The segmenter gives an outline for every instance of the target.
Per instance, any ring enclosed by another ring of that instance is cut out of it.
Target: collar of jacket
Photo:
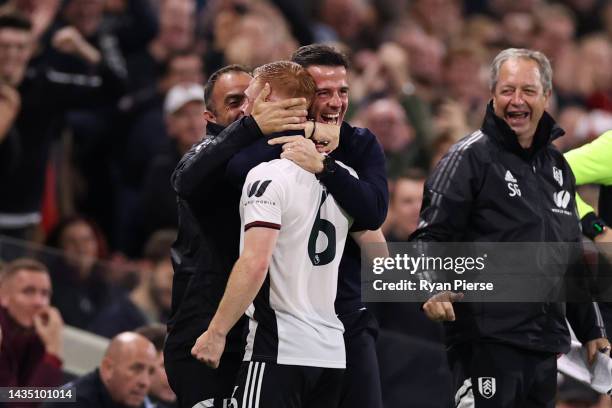
[[[565,134],[565,132],[545,110],[538,124],[531,148],[525,149],[519,144],[517,135],[504,120],[496,115],[493,108],[493,103],[491,99],[487,106],[485,117],[481,128],[482,132],[503,145],[509,150],[526,160],[528,160],[535,156],[541,149],[545,147],[557,138]]]
[[[220,133],[225,129],[224,127],[211,121],[207,122],[206,130],[207,136],[216,136]]]

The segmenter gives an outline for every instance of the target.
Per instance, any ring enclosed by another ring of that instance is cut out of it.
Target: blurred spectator
[[[612,45],[607,37],[603,35],[595,34],[584,38],[580,44],[580,63],[578,64],[577,79],[580,93],[585,98],[587,107],[591,109],[601,109],[612,113],[612,70],[609,69],[612,58]]]
[[[376,11],[368,1],[362,0],[324,0],[320,3],[319,10],[319,24],[315,26],[315,38],[317,42],[340,41],[355,47],[359,48],[365,45],[375,45],[376,35],[375,27],[377,19]]]
[[[61,369],[62,365],[63,351],[62,337],[63,323],[60,313],[54,307],[50,306],[51,282],[47,268],[39,262],[31,259],[21,258],[8,263],[4,266],[0,279],[0,324],[2,336],[0,351],[0,384],[4,387],[47,387],[60,385],[63,377]]]
[[[32,33],[35,39],[39,39],[47,30],[52,23],[61,5],[61,0],[9,0],[3,7],[3,12],[14,12],[16,11],[25,16],[32,23]]]
[[[65,118],[72,135],[71,157],[70,163],[75,167],[76,173],[70,175],[80,182],[76,190],[75,205],[79,212],[95,218],[108,237],[113,238],[112,232],[113,188],[111,175],[113,170],[111,163],[113,146],[123,139],[116,109],[116,101],[126,90],[124,86],[113,98],[93,106],[74,106]],[[66,30],[76,30],[101,53],[115,72],[121,73],[121,77],[127,81],[128,75],[126,59],[146,46],[157,32],[157,19],[149,0],[119,0],[112,3],[102,0],[69,0],[63,2],[61,12],[43,46],[48,49],[47,42],[56,43],[58,34]],[[70,72],[93,74],[71,57],[46,49],[42,59],[47,59]],[[106,14],[108,3],[112,5],[112,14]]]
[[[602,29],[601,12],[604,6],[608,2],[604,0],[565,0],[564,2],[571,8],[576,17],[577,29],[577,36],[579,37]]]
[[[157,352],[157,369],[152,381],[151,387],[149,393],[149,398],[156,408],[172,408],[177,407],[176,397],[169,384],[164,365],[164,357],[163,350],[166,334],[166,326],[159,324],[151,324],[151,325],[140,327],[134,331],[143,336],[153,343]]]
[[[97,71],[98,75],[79,74],[69,71],[60,71],[43,60],[26,70],[31,53],[36,46],[32,36],[30,22],[16,14],[5,14],[0,17],[0,64],[4,83],[0,89],[3,95],[1,104],[6,114],[2,118],[0,144],[0,194],[3,198],[0,204],[0,232],[17,238],[31,239],[41,218],[40,212],[47,160],[52,139],[58,132],[58,121],[69,107],[94,105],[117,95],[121,86],[120,73],[113,71],[101,54],[85,41],[78,31],[68,28],[57,33],[54,44],[61,52],[72,54],[86,62],[86,66]]]
[[[117,290],[112,283],[109,269],[100,261],[100,257],[104,255],[104,246],[99,230],[92,221],[80,216],[71,216],[61,221],[54,229],[49,236],[46,244],[63,251],[47,261],[54,284],[52,303],[59,309],[67,324],[81,328],[86,328],[101,309],[110,302]]]
[[[412,232],[416,229],[418,222],[426,173],[420,169],[412,168],[399,175],[393,182],[392,186],[388,217],[383,228],[387,242],[402,242],[406,241]]]
[[[142,194],[141,214],[144,232],[144,236],[148,236],[154,231],[164,228],[177,228],[178,222],[176,195],[170,183],[170,178],[181,157],[188,151],[191,146],[199,142],[206,134],[207,121],[205,115],[204,88],[196,83],[184,83],[172,87],[166,97],[164,107],[165,122],[168,136],[172,139],[172,144],[166,151],[155,156],[152,161],[145,176]]]
[[[286,22],[278,12],[274,9],[263,7],[266,3],[259,3],[261,9],[254,9],[243,15],[237,22],[224,50],[225,62],[229,64],[238,64],[250,67],[255,67],[278,60],[287,60],[298,45],[292,36]]]
[[[574,38],[576,28],[573,13],[566,6],[559,4],[553,4],[540,7],[535,15],[535,28],[533,34],[533,48],[537,49],[547,55],[551,61],[555,74],[553,82],[557,96],[561,107],[575,98],[576,86],[575,68],[578,61],[577,49]]]
[[[420,149],[415,142],[414,130],[408,120],[405,112],[396,99],[389,97],[375,99],[361,108],[355,118],[359,125],[372,131],[377,137],[384,150],[387,160],[387,174],[392,177],[396,176],[406,169],[423,164],[419,161],[423,158]]]
[[[195,14],[196,6],[194,0],[160,0],[158,9],[159,31],[156,36],[147,47],[140,48],[138,53],[128,57],[128,69],[130,80],[130,91],[134,92],[157,84],[163,70],[163,66],[167,63],[172,55],[191,49],[195,42]]]
[[[466,111],[469,107],[453,99],[446,98],[433,105],[433,120],[434,142],[441,135],[447,134],[455,140],[459,139],[477,127],[477,126],[468,123],[468,115]],[[479,108],[474,107],[473,116]]]
[[[447,42],[455,38],[460,34],[464,20],[461,17],[462,0],[413,0],[411,3],[411,15],[427,32],[444,41]]]
[[[141,335],[131,332],[123,332],[112,339],[100,364],[99,368],[67,384],[66,387],[73,387],[76,394],[76,406],[91,408],[116,408],[120,407],[141,408],[147,407],[145,400],[155,376],[157,365],[157,356],[155,348],[151,342]],[[46,403],[44,407],[55,408],[64,408],[66,403]]]
[[[475,43],[458,43],[449,49],[444,60],[444,94],[455,100],[463,112],[467,120],[466,123],[473,129],[477,128],[484,113],[484,107],[490,96],[488,91],[487,74],[487,58],[486,51]]]
[[[154,233],[146,244],[144,262],[141,263],[139,281],[137,286],[128,294],[115,298],[113,303],[101,310],[88,327],[91,331],[106,337],[111,337],[123,331],[128,331],[153,322],[166,322],[170,311],[171,303],[173,270],[170,258],[170,249],[176,237],[176,230],[162,230]]]
[[[390,39],[400,45],[407,51],[410,64],[410,75],[414,80],[414,92],[422,99],[428,102],[432,101],[436,95],[437,89],[442,83],[442,64],[446,49],[445,44],[438,38],[427,33],[416,21],[407,19],[398,22],[390,31]]]
[[[504,14],[502,18],[502,27],[505,43],[508,47],[523,48],[529,46],[535,26],[535,23],[533,13],[527,12],[509,12],[511,13]]]
[[[147,172],[158,155],[171,153],[175,148],[172,137],[168,134],[163,106],[166,95],[169,89],[181,83],[192,83],[201,84],[203,80],[201,57],[193,49],[171,54],[163,67],[162,76],[155,82],[122,98],[120,105],[125,123],[125,139],[116,147],[117,159],[117,196],[114,226],[115,247],[130,256],[139,256],[145,239],[156,227],[143,233],[142,212],[148,210],[141,207],[141,196],[144,185],[147,180]],[[169,183],[163,183],[163,179],[155,179],[156,183],[160,184],[160,188],[169,187]],[[168,218],[173,219],[173,226],[175,217],[170,214]]]

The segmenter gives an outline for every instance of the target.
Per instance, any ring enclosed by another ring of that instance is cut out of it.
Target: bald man
[[[102,360],[99,368],[66,385],[66,387],[74,387],[76,391],[77,406],[92,408],[114,408],[119,407],[144,408],[146,395],[149,391],[156,368],[157,354],[154,345],[146,338],[139,334],[131,332],[123,332],[114,337],[111,341]],[[66,408],[64,403],[44,405],[48,407]]]

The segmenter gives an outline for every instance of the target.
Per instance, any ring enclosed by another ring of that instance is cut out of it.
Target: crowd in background
[[[25,123],[26,132],[0,135],[0,257],[5,261],[34,253],[23,245],[26,241],[51,247],[35,251],[47,267],[54,287],[50,299],[65,323],[110,337],[152,322],[164,322],[170,307],[172,272],[169,251],[177,226],[175,197],[169,183],[170,174],[183,153],[204,135],[203,127],[180,131],[164,111],[164,96],[172,86],[184,82],[204,84],[211,73],[229,63],[253,67],[289,57],[298,46],[316,42],[331,42],[351,60],[348,122],[372,130],[385,150],[392,195],[384,231],[389,241],[405,241],[417,225],[424,179],[451,144],[480,127],[490,93],[487,72],[493,56],[506,47],[529,47],[546,53],[553,66],[554,96],[549,111],[567,134],[554,142],[564,152],[592,140],[612,125],[612,0],[467,0],[6,0],[0,12],[19,12],[31,21],[35,41],[23,84],[14,87],[21,101],[9,111],[4,108],[13,97],[9,84],[0,83],[0,115]],[[386,304],[380,317],[382,328],[411,335],[417,326],[423,339],[434,340],[441,334],[435,324],[400,322]],[[12,51],[0,40],[0,66]],[[41,86],[35,75],[47,76],[53,86]],[[413,308],[404,314],[419,319]]]

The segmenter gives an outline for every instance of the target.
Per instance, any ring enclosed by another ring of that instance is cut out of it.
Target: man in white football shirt
[[[261,164],[250,171],[243,187],[240,208],[242,226],[241,255],[233,269],[223,298],[209,328],[196,342],[191,354],[213,367],[217,366],[225,343],[225,335],[245,311],[250,319],[244,363],[238,377],[235,395],[239,406],[258,407],[335,407],[338,402],[343,372],[346,364],[342,324],[336,316],[334,306],[340,260],[351,221],[315,176],[288,160],[280,159]],[[296,63],[282,61],[265,65],[257,69],[246,93],[245,114],[250,112],[250,102],[266,86],[269,100],[300,96],[312,101],[316,87],[308,72]],[[355,233],[363,242],[370,233]]]

